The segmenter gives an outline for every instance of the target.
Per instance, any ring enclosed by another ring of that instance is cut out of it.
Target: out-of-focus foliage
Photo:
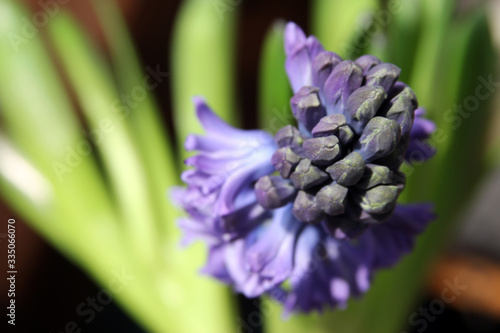
[[[206,332],[206,326],[217,332],[229,331],[233,314],[229,297],[225,289],[197,274],[204,257],[200,248],[186,251],[179,248],[180,234],[174,221],[179,215],[168,198],[168,190],[178,183],[178,161],[159,121],[158,109],[151,91],[170,78],[166,68],[141,68],[119,11],[113,2],[94,1],[111,53],[113,67],[109,65],[78,24],[62,10],[48,21],[46,44],[41,37],[45,33],[17,18],[30,16],[16,1],[1,0],[0,5],[1,19],[0,32],[4,38],[0,42],[0,112],[3,122],[0,134],[0,190],[3,197],[39,232],[64,254],[82,267],[104,287],[113,293],[113,297],[145,328],[153,332]],[[219,69],[230,74],[233,70],[226,66],[231,57],[226,51],[232,43],[223,35],[219,41],[227,47],[218,49],[223,58]],[[189,27],[183,24],[180,16],[178,34],[190,37]],[[216,85],[230,87],[230,83],[219,77]],[[123,286],[110,286],[118,277],[123,279]],[[183,114],[193,114],[188,100]],[[186,5],[186,15],[198,7]],[[62,63],[62,73],[56,69],[55,62]],[[85,122],[80,121],[77,110],[81,110]],[[220,92],[220,96],[232,95],[229,90]],[[76,105],[71,102],[71,94],[76,95]],[[195,313],[197,320],[185,320]],[[205,20],[210,20],[213,13],[207,13]],[[199,12],[198,18],[202,22],[204,13]],[[68,86],[63,85],[63,76],[67,78]],[[223,110],[232,116],[227,105]],[[220,97],[222,104],[228,101]]]

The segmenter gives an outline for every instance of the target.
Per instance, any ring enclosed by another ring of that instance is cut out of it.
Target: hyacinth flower
[[[416,238],[434,217],[430,204],[399,205],[397,200],[405,185],[405,175],[398,169],[414,155],[421,161],[435,153],[423,143],[434,130],[433,123],[423,118],[423,110],[418,108],[417,98],[408,86],[398,80],[400,69],[373,56],[365,55],[353,61],[341,59],[337,54],[326,51],[314,36],[307,37],[295,23],[288,23],[285,30],[286,69],[294,95],[289,102],[298,125],[286,125],[274,135],[258,130],[246,131],[233,128],[218,118],[203,99],[195,98],[194,103],[198,118],[206,132],[205,136],[190,135],[185,142],[185,149],[199,153],[187,159],[186,164],[193,168],[183,173],[182,178],[188,187],[174,190],[174,199],[189,215],[179,221],[186,244],[198,239],[204,241],[209,249],[207,263],[202,272],[227,284],[250,298],[267,294],[284,305],[286,313],[320,311],[325,307],[345,307],[349,298],[360,296],[368,290],[375,271],[394,265],[406,253],[411,251]]]

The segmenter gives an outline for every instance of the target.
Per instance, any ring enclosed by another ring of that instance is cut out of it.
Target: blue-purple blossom
[[[189,217],[181,219],[179,223],[181,228],[185,231],[184,243],[189,243],[194,239],[201,238],[209,244],[218,244],[221,236],[231,239],[241,237],[241,233],[245,234],[264,218],[271,214],[255,202],[254,183],[261,177],[273,172],[273,168],[270,163],[270,159],[276,148],[271,135],[263,131],[256,130],[246,131],[233,128],[216,116],[202,98],[195,98],[194,102],[198,118],[206,132],[206,136],[191,135],[186,139],[185,146],[186,150],[198,150],[198,154],[187,159],[185,163],[193,168],[183,173],[181,178],[189,187],[175,189],[173,193],[174,200],[188,213]]]
[[[425,113],[425,109],[419,107],[415,112],[415,117],[413,126],[410,133],[410,142],[406,154],[406,160],[410,162],[415,162],[416,161],[420,162],[428,159],[432,157],[436,152],[434,148],[425,142],[432,134],[436,129],[435,123],[429,120],[424,118]]]
[[[368,290],[375,270],[391,266],[412,249],[415,239],[433,218],[432,207],[427,204],[399,205],[397,199],[405,185],[405,176],[399,169],[406,159],[422,149],[423,142],[434,130],[433,123],[425,119],[412,90],[398,79],[401,69],[367,54],[353,61],[343,60],[334,53],[325,51],[316,38],[307,36],[295,23],[288,23],[285,33],[286,69],[294,95],[289,102],[298,124],[285,126],[273,136],[263,131],[246,131],[235,129],[220,120],[202,99],[194,99],[197,115],[206,132],[205,136],[191,136],[186,139],[185,149],[198,151],[197,155],[187,159],[185,163],[193,168],[183,173],[182,178],[188,188],[174,190],[174,198],[188,214],[178,222],[184,233],[184,242],[202,239],[209,247],[207,263],[202,272],[216,278],[250,298],[267,293],[283,304],[287,313],[321,310],[326,306],[343,308],[350,297],[359,297]],[[423,161],[434,152],[426,151],[418,156]]]

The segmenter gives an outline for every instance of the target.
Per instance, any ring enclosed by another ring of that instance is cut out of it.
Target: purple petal
[[[298,25],[293,22],[290,22],[286,25],[284,33],[285,51],[286,55],[289,55],[295,52],[299,49],[305,44],[307,37],[303,31]]]
[[[243,130],[237,129],[229,125],[216,115],[210,107],[206,103],[204,99],[200,97],[196,97],[192,99],[197,113],[197,116],[205,131],[207,136],[213,141],[220,142],[223,147],[229,145],[229,147],[238,147],[242,145],[252,145],[267,144],[272,140],[272,136],[263,131],[257,130]],[[191,137],[189,140],[193,140]]]
[[[311,64],[318,54],[324,51],[324,49],[321,43],[313,36],[309,36],[306,42],[307,48],[309,52],[310,60]]]
[[[416,162],[422,162],[432,157],[436,153],[436,149],[424,141],[428,139],[436,129],[435,123],[430,120],[423,118],[425,114],[425,108],[419,108],[415,110],[415,117],[412,128],[410,132],[410,141],[406,153],[405,158],[409,163]]]
[[[312,86],[312,66],[310,56],[307,47],[304,47],[292,54],[288,56],[286,60],[285,67],[292,89],[294,93],[298,92],[303,86]]]
[[[271,217],[270,213],[258,204],[255,203],[236,210],[229,214],[222,217],[222,224],[227,236],[232,240],[242,237],[244,237],[254,229]]]
[[[335,67],[325,83],[324,90],[327,105],[327,114],[336,114],[338,113],[343,114],[345,104],[352,93],[361,86],[363,79],[363,69],[355,63],[351,61],[342,61]]]
[[[274,261],[274,265],[284,264],[283,271],[275,271],[274,274],[264,274],[264,275],[273,277],[281,282],[290,273],[292,266],[293,250],[294,242],[296,235],[302,226],[300,222],[294,219],[291,213],[290,205],[276,210],[274,214],[273,221],[271,225],[253,246],[249,248],[246,257],[246,262],[248,263],[249,269],[255,272],[269,271],[270,263]],[[277,278],[278,275],[282,278]]]
[[[398,262],[403,255],[411,251],[413,248],[416,236],[423,232],[431,220],[435,219],[432,205],[428,204],[415,204],[411,205],[398,205],[392,217],[386,222],[370,229],[360,238],[360,242],[366,241],[366,238],[373,238],[374,246],[377,250],[374,254],[372,267],[375,269],[389,267]]]
[[[219,237],[220,231],[218,231],[214,228],[209,226],[209,221],[206,223],[202,223],[198,220],[187,218],[180,218],[177,222],[178,226],[183,232],[183,237],[181,241],[181,245],[185,246],[189,245],[195,241],[200,240],[208,244],[215,244],[219,243]]]
[[[232,280],[226,267],[225,260],[225,247],[223,245],[219,245],[210,247],[206,264],[199,273],[209,275],[217,279],[226,284],[231,284]]]
[[[284,36],[286,59],[285,68],[291,84],[293,92],[296,93],[301,87],[312,85],[312,62],[317,55],[324,50],[320,42],[314,36],[307,37],[301,29],[294,23],[290,21],[285,28],[285,38]]]
[[[425,161],[433,157],[436,153],[436,149],[427,143],[422,141],[416,140],[411,140],[408,146],[405,156],[405,160],[410,163],[414,163],[416,162],[420,163]]]
[[[219,199],[214,208],[222,215],[229,213],[232,209],[234,199],[238,193],[238,192],[242,190],[246,184],[252,183],[256,181],[260,178],[273,172],[274,168],[271,163],[271,158],[275,149],[273,147],[269,149],[265,149],[259,153],[255,153],[251,160],[248,160],[244,167],[240,168],[236,171],[229,174],[224,183],[221,187]]]
[[[425,139],[429,138],[436,129],[436,126],[434,122],[430,120],[423,118],[419,117],[415,117],[414,123],[410,133],[410,138],[417,140],[421,139]]]

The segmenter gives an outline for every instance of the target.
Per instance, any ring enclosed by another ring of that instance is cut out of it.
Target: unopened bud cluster
[[[293,214],[298,220],[308,223],[321,223],[329,233],[338,238],[353,238],[360,234],[370,225],[385,221],[392,215],[399,195],[404,188],[405,177],[399,170],[405,155],[414,118],[414,112],[418,105],[415,94],[409,87],[398,81],[400,69],[392,64],[384,63],[372,56],[363,56],[354,61],[342,61],[338,55],[325,51],[317,55],[312,64],[312,76],[313,86],[303,86],[291,99],[292,110],[299,127],[287,126],[278,131],[274,138],[278,148],[272,158],[272,163],[279,175],[261,177],[255,185],[257,200],[264,208],[273,209],[293,202]]]

